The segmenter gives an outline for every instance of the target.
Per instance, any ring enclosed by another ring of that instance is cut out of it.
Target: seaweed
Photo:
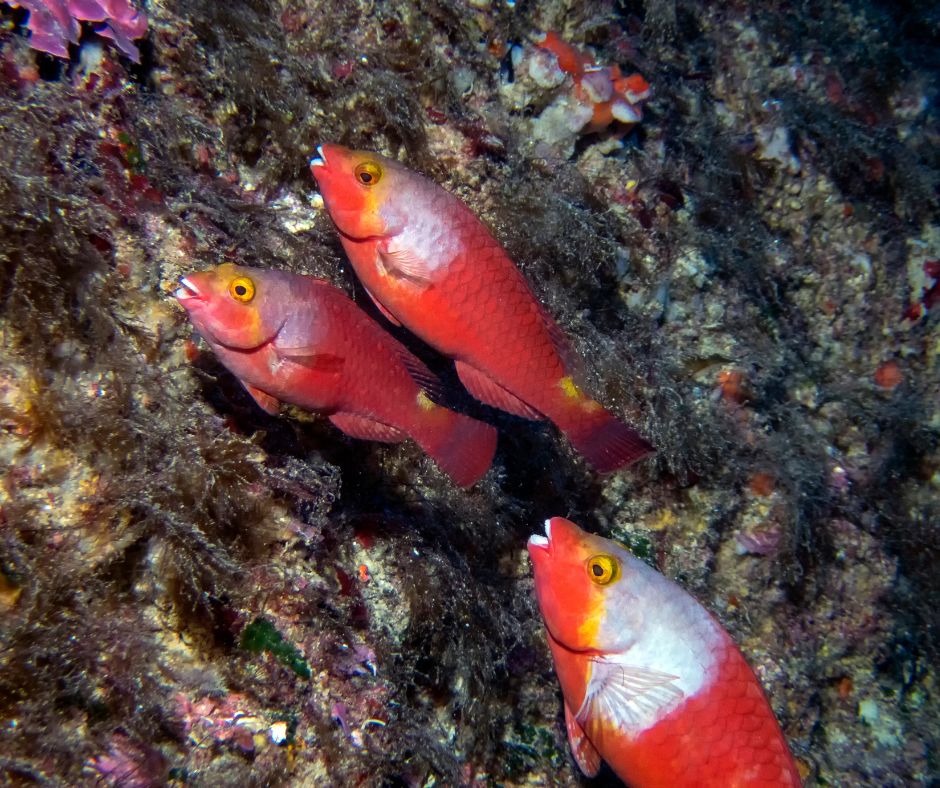
[[[289,668],[301,678],[309,679],[311,675],[308,664],[296,647],[284,640],[283,636],[277,630],[272,622],[263,618],[258,618],[253,621],[243,630],[240,643],[242,648],[255,653],[267,652],[284,665]]]
[[[0,32],[0,150],[0,328],[5,350],[0,366],[0,716],[5,722],[1,779],[22,783],[106,781],[129,763],[141,780],[227,785],[317,782],[405,784],[577,779],[565,751],[560,703],[523,559],[524,540],[543,518],[561,513],[598,532],[622,537],[647,561],[683,582],[719,615],[752,658],[798,751],[811,748],[825,780],[862,785],[922,777],[936,742],[936,709],[928,697],[937,647],[936,409],[935,314],[903,326],[903,303],[925,284],[908,273],[937,251],[929,231],[937,201],[934,11],[914,5],[858,2],[707,6],[682,2],[557,5],[378,4],[369,17],[358,4],[197,1],[153,6],[143,65],[132,70],[107,55],[92,74],[78,64],[38,59],[9,29]],[[309,415],[264,415],[192,336],[169,295],[179,275],[229,259],[331,278],[372,309],[348,273],[336,234],[315,200],[306,162],[323,140],[390,152],[458,193],[487,221],[586,360],[586,386],[651,437],[658,455],[626,475],[596,478],[550,427],[494,412],[463,395],[451,365],[402,331],[395,333],[444,377],[447,402],[497,425],[502,437],[494,471],[472,492],[456,490],[415,447],[355,443]],[[526,136],[532,111],[498,76],[513,43],[551,26],[598,50],[599,61],[640,68],[655,88],[643,125],[622,141],[602,134],[579,140],[569,160],[532,159]],[[846,749],[863,735],[856,700],[903,698],[901,728],[911,748]],[[748,528],[780,534],[774,558],[734,550]],[[903,382],[888,391],[872,384],[872,369],[886,356],[897,360]],[[209,735],[185,710],[199,706],[230,721]],[[276,741],[269,727],[287,719],[291,736]]]

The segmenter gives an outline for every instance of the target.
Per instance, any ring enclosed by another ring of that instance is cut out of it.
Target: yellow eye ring
[[[592,557],[587,561],[587,568],[588,574],[593,583],[600,585],[608,585],[619,577],[619,562],[612,556],[605,554],[600,554]]]
[[[254,298],[255,292],[255,285],[250,277],[240,276],[231,280],[229,287],[229,292],[233,299],[242,303],[248,303]]]
[[[362,184],[369,187],[376,185],[381,180],[382,174],[382,168],[376,163],[372,161],[365,161],[356,166],[354,173],[357,180]]]

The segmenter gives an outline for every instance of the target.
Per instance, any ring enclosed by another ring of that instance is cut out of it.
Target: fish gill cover
[[[545,517],[562,514],[631,546],[718,615],[756,671],[810,782],[859,785],[927,784],[937,778],[938,470],[937,262],[940,257],[937,124],[938,20],[931,6],[866,2],[721,4],[652,0],[646,3],[358,2],[150,2],[140,67],[97,43],[91,22],[66,60],[31,48],[25,9],[0,3],[0,335],[0,774],[6,784],[214,785],[574,783],[559,699],[523,553],[526,538]],[[417,448],[348,441],[316,418],[264,415],[196,339],[171,296],[180,275],[227,260],[327,277],[371,309],[353,279],[306,168],[316,145],[328,140],[393,155],[457,193],[488,223],[586,359],[591,391],[649,435],[658,455],[628,473],[598,478],[547,427],[504,416],[463,398],[450,366],[404,334],[396,334],[444,378],[451,403],[500,427],[496,468],[475,490],[458,491]],[[537,43],[550,31],[602,68],[640,75],[650,86],[639,123],[592,124],[573,75],[551,65]]]

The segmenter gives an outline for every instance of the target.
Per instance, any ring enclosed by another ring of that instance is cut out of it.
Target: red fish
[[[471,486],[488,470],[496,447],[496,431],[490,426],[436,404],[428,396],[438,382],[424,364],[373,321],[339,290],[323,280],[282,271],[247,268],[228,263],[183,278],[175,294],[196,328],[223,363],[237,377],[260,406],[269,413],[276,414],[281,401],[327,414],[332,423],[351,437],[394,443],[411,436],[458,485]]]
[[[602,759],[632,788],[798,788],[801,784],[797,767],[758,680],[727,633],[714,618],[686,592],[613,541],[587,533],[566,519],[555,517],[546,523],[546,536],[532,535],[527,545],[534,569],[536,592],[563,697],[569,742],[580,769],[589,777],[597,774]]]
[[[601,472],[609,472],[635,462],[651,452],[651,445],[580,389],[575,378],[578,361],[558,326],[533,294],[526,281],[495,238],[465,204],[433,182],[378,154],[352,151],[335,145],[322,145],[310,165],[345,250],[363,285],[389,320],[408,328],[437,350],[455,360],[457,373],[470,394],[487,404],[529,419],[548,419],[555,423],[587,460]]]

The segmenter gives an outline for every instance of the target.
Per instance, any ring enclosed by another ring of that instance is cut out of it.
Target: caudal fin
[[[491,426],[462,414],[447,411],[448,418],[439,420],[431,435],[417,437],[419,443],[442,470],[446,473],[461,487],[469,487],[476,483],[489,469],[495,452],[497,440],[497,431]]]
[[[623,423],[596,403],[592,403],[594,407],[590,409],[582,409],[563,422],[556,422],[574,447],[599,473],[609,473],[628,466],[642,459],[654,451],[653,446],[640,435],[637,431]]]

